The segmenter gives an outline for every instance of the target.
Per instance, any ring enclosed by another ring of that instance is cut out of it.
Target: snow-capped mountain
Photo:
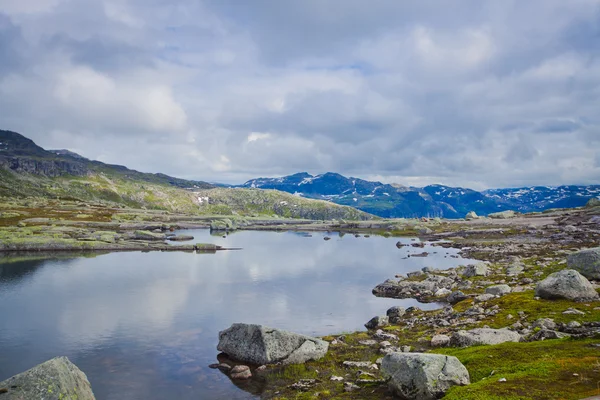
[[[339,174],[330,172],[316,176],[303,172],[278,178],[263,178],[253,179],[245,183],[241,187],[279,190],[310,198],[328,200],[338,204],[353,206],[361,210],[383,217],[407,217],[436,216],[450,218],[461,218],[471,210],[482,216],[496,211],[513,210],[522,212],[541,211],[551,208],[576,207],[583,206],[592,197],[600,197],[600,185],[583,186],[535,187],[485,190],[480,192],[465,188],[458,188],[439,185],[432,185],[420,188],[374,182],[351,177],[345,177]]]

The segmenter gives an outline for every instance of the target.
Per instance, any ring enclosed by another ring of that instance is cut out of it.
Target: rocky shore
[[[595,383],[600,379],[600,307],[598,279],[600,270],[600,207],[572,210],[559,210],[543,214],[464,221],[444,221],[437,225],[432,224],[421,236],[439,246],[460,248],[463,255],[480,261],[457,268],[441,270],[433,266],[389,279],[373,289],[374,295],[398,298],[415,298],[424,302],[438,301],[442,308],[426,312],[416,307],[393,307],[366,322],[367,331],[322,337],[330,345],[323,358],[294,365],[279,363],[258,366],[248,363],[249,374],[241,385],[237,376],[229,375],[234,383],[268,399],[348,398],[373,399],[501,399],[581,399],[599,394]],[[220,360],[231,368],[240,365],[240,361],[220,355]]]

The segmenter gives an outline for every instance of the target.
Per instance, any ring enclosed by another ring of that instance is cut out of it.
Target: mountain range
[[[0,198],[0,212],[2,208],[2,201],[24,198],[47,198],[88,202],[100,202],[119,207],[148,208],[202,215],[230,215],[268,217],[277,216],[295,218],[320,219],[349,219],[353,220],[370,219],[374,217],[351,207],[343,206],[326,201],[301,198],[277,190],[252,190],[241,188],[224,189],[202,181],[180,179],[163,174],[144,173],[118,165],[112,165],[90,160],[68,150],[45,150],[31,140],[16,132],[0,130]]]
[[[307,198],[328,200],[341,205],[348,205],[378,216],[388,218],[432,217],[461,218],[471,211],[481,215],[508,210],[523,212],[543,211],[552,208],[567,208],[584,206],[589,199],[600,196],[600,185],[547,187],[539,186],[478,191],[465,188],[436,185],[431,185],[421,188],[375,182],[351,177],[349,178],[336,173],[329,172],[319,175],[312,175],[306,172],[302,172],[278,178],[259,178],[250,180],[238,187],[280,190]]]
[[[286,217],[363,219],[375,216],[390,218],[434,217],[461,218],[471,211],[481,215],[507,210],[522,212],[541,211],[552,208],[582,207],[589,199],[600,196],[600,185],[548,187],[544,186],[478,191],[464,188],[432,185],[421,188],[363,180],[329,172],[318,176],[303,172],[278,178],[258,178],[236,186],[212,184],[202,181],[181,179],[158,173],[144,173],[119,165],[112,165],[88,159],[69,150],[46,150],[19,133],[0,130],[0,197],[39,197],[64,198],[84,201],[99,200],[134,207],[144,207],[196,213],[281,215]]]

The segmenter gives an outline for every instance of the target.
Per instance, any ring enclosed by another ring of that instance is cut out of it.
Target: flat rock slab
[[[493,345],[508,342],[517,342],[521,341],[521,336],[516,332],[504,329],[478,328],[468,331],[458,331],[453,334],[450,340],[450,345],[458,347],[468,347],[478,345]]]
[[[85,374],[80,370],[65,357],[57,357],[36,366],[29,370],[14,376],[0,383],[0,390],[4,389],[7,391],[0,394],[0,398],[4,400],[43,399],[46,400],[62,400],[66,399],[89,400],[95,399],[91,386]]]
[[[317,360],[323,357],[327,352],[329,343],[320,339],[254,324],[235,323],[229,328],[219,333],[219,342],[217,349],[237,360],[259,365],[272,364],[280,362],[284,364],[299,364],[311,360]]]

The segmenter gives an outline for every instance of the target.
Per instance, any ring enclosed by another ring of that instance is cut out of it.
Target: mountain
[[[302,197],[324,199],[339,204],[353,206],[363,211],[383,217],[431,217],[462,218],[470,211],[474,211],[479,215],[486,215],[490,213],[507,210],[513,210],[523,212],[541,211],[551,208],[581,207],[591,198],[600,196],[600,185],[580,186],[536,187],[486,190],[482,192],[464,188],[451,187],[440,185],[430,185],[422,188],[406,187],[402,185],[368,181],[352,177],[348,178],[336,173],[327,173],[315,176],[303,172],[279,178],[261,178],[249,180],[239,187],[282,190]]]
[[[328,219],[370,219],[374,217],[354,208],[311,199],[300,199],[285,192],[232,188],[219,188],[215,185],[200,181],[180,179],[159,173],[153,174],[136,171],[120,165],[112,165],[90,160],[69,150],[46,150],[19,133],[0,130],[0,196],[8,198],[22,198],[41,197],[67,199],[83,201],[101,201],[123,206],[138,208],[152,208],[196,214],[211,214],[271,216],[276,215],[295,218]]]

